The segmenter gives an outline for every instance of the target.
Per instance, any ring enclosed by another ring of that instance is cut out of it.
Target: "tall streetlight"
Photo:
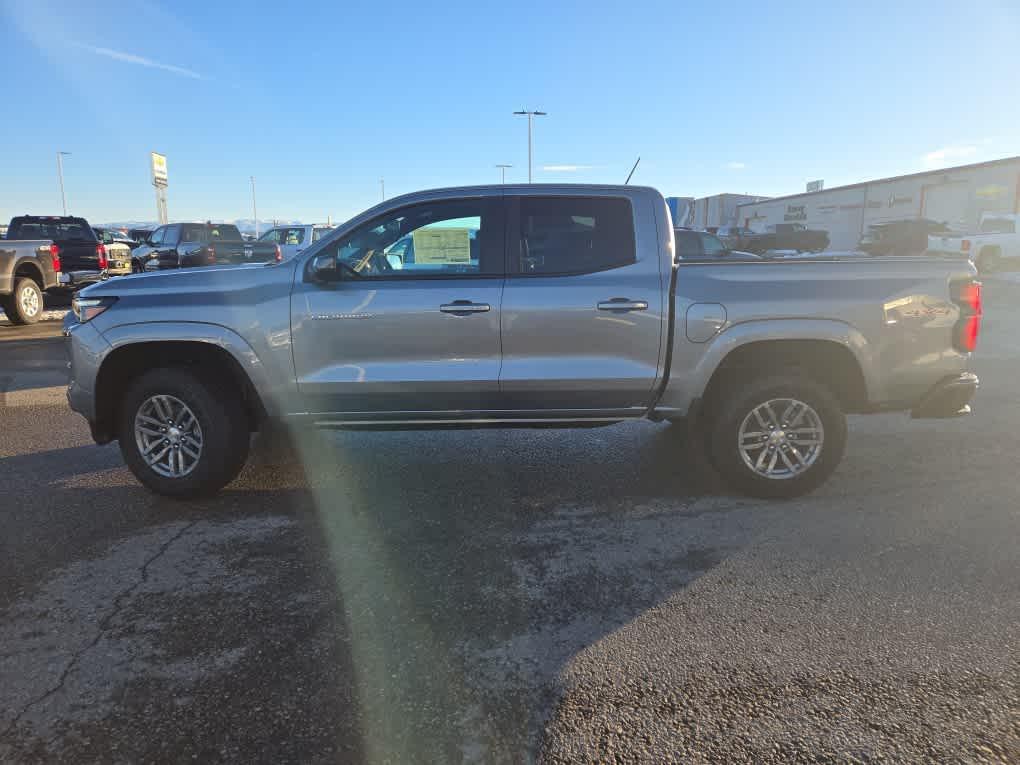
[[[505,185],[505,173],[506,169],[514,167],[510,164],[496,164],[495,167],[501,170],[501,183]]]
[[[386,197],[385,190],[385,181],[382,177],[380,180],[380,185],[381,191],[382,201],[385,201]]]
[[[546,112],[535,110],[522,110],[512,113],[516,116],[528,116],[528,182],[532,184],[532,167],[533,145],[533,118],[537,116],[547,116]]]
[[[259,235],[259,224],[257,214],[255,187],[255,180],[254,176],[250,176],[252,198],[253,220],[254,220],[255,234],[256,240]]]
[[[68,156],[72,153],[63,151],[57,151],[56,154],[57,160],[58,174],[63,210],[63,215],[67,217],[67,208],[63,177],[62,162],[62,156]]]

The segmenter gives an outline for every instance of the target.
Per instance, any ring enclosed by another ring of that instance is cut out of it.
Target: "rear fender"
[[[682,332],[674,342],[673,366],[669,383],[659,403],[659,408],[681,415],[686,413],[692,402],[703,397],[714,373],[730,353],[739,347],[758,342],[792,340],[830,341],[849,349],[861,368],[869,401],[882,400],[881,385],[875,374],[876,365],[873,351],[862,333],[847,323],[834,320],[814,319],[771,319],[740,323],[728,327],[707,343],[699,344],[689,342]]]

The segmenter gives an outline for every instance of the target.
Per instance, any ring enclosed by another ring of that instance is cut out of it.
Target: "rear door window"
[[[675,230],[675,238],[676,254],[679,258],[686,259],[693,259],[701,256],[702,252],[700,240],[698,233],[693,231],[683,230]]]
[[[519,202],[519,235],[517,265],[511,270],[518,275],[564,275],[590,273],[624,266],[637,262],[632,209],[627,199],[591,197],[522,197]]]

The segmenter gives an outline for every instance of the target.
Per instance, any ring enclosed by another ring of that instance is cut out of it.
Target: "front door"
[[[331,415],[338,420],[459,419],[490,408],[497,394],[500,363],[500,314],[504,277],[505,230],[500,196],[424,203],[393,209],[311,254],[313,260],[336,258],[336,280],[313,279],[310,259],[299,266],[292,298],[293,349],[299,387],[308,412]]]
[[[665,344],[666,314],[664,301],[669,275],[664,269],[652,203],[642,194],[631,197],[508,197],[510,256],[503,308],[501,392],[506,408],[536,412],[549,417],[583,418],[588,411],[595,417],[610,411],[637,415],[649,405],[660,364],[660,353]]]

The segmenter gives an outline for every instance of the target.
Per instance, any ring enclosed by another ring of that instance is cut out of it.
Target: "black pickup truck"
[[[771,250],[793,250],[797,252],[822,252],[828,248],[830,241],[828,232],[823,230],[812,230],[799,223],[781,223],[769,227],[765,233],[751,234],[744,236],[740,243],[740,247],[756,254],[763,254]]]
[[[9,320],[18,324],[34,323],[43,315],[43,292],[70,291],[106,278],[108,262],[105,245],[99,241],[85,219],[67,216],[18,216],[11,220],[5,240],[0,241],[0,303]]]
[[[244,240],[236,226],[231,224],[195,223],[175,223],[159,227],[151,233],[145,242],[133,251],[134,270],[139,272],[227,264],[278,262],[283,258],[279,245],[269,242],[248,242]]]

